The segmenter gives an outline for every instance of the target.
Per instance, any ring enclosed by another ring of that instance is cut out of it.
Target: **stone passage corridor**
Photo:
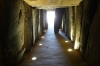
[[[71,41],[66,38],[68,37],[65,37],[64,32],[63,34],[60,30],[59,34],[54,34],[53,27],[52,27],[50,28],[49,28],[45,34],[36,45],[32,47],[31,51],[29,53],[25,55],[23,61],[17,66],[86,66],[85,62],[83,61],[81,57],[79,52],[73,49],[73,45]],[[72,48],[72,52],[71,50]],[[35,59],[37,60],[34,60]]]

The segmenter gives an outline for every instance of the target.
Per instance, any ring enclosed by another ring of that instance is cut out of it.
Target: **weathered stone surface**
[[[35,44],[35,43],[39,38],[39,33],[38,35],[39,27],[38,29],[39,25],[39,10],[33,8],[32,11],[32,16],[33,20],[32,18],[33,25],[32,23],[33,27],[33,40],[34,40],[33,44]]]
[[[62,19],[64,14],[65,8],[58,8],[56,9],[55,10],[55,17],[56,15],[54,22],[54,32],[57,33],[58,33],[60,28],[61,28]]]
[[[48,29],[48,25],[47,18],[47,10],[43,10],[43,29]]]
[[[2,60],[3,57],[4,65],[9,66],[7,65],[11,66],[21,59],[26,49],[27,52],[28,51],[31,49],[32,42],[34,45],[36,41],[38,41],[39,38],[42,34],[43,36],[43,27],[44,29],[43,20],[44,18],[43,13],[44,15],[43,10],[39,10],[35,8],[30,7],[29,5],[34,5],[36,4],[35,0],[34,0],[31,2],[30,0],[30,3],[33,3],[34,1],[35,4],[29,4],[28,6],[27,4],[20,0],[8,0],[10,1],[4,0],[0,0],[0,62],[1,64]],[[80,48],[81,53],[83,57],[87,62],[89,66],[100,66],[99,62],[100,56],[99,46],[100,42],[99,40],[100,36],[100,29],[99,31],[100,25],[100,18],[99,20],[100,14],[100,5],[98,6],[100,3],[98,0],[85,0],[78,6],[73,6],[72,8],[72,5],[76,5],[72,3],[71,4],[72,0],[69,2],[66,0],[67,2],[59,0],[57,2],[53,0],[48,0],[49,3],[48,4],[45,4],[46,2],[42,0],[41,1],[41,5],[38,4],[37,3],[36,7],[41,8],[46,8],[48,9],[48,5],[51,9],[52,7],[56,8],[58,7],[62,7],[71,6],[66,8],[65,18],[65,22],[63,22],[63,29],[67,35],[69,39],[71,39],[75,44],[79,43],[78,45],[78,49]],[[78,0],[77,1],[75,0],[75,2],[77,2],[78,4]],[[69,5],[67,4],[68,2],[69,4]],[[61,1],[62,3],[59,2]],[[40,0],[37,0],[38,1]],[[54,5],[55,4],[57,5]],[[61,6],[58,6],[59,5]],[[42,7],[39,7],[40,6]]]
[[[81,45],[80,43],[80,50],[83,57],[84,55],[84,54],[87,44],[89,34],[90,26],[94,17],[96,11],[97,5],[97,1],[95,0],[84,0],[83,3],[83,5],[82,5],[84,9],[83,10],[83,14],[82,12],[83,16],[82,19],[82,23],[81,36],[80,41]],[[93,6],[93,4],[94,4],[94,5]]]
[[[81,11],[81,5],[77,6],[69,7],[67,7],[66,12],[66,27],[65,28],[67,29],[66,33],[69,39],[74,42],[74,49],[79,50],[80,46],[80,34],[81,24],[81,20],[82,16],[81,13],[82,9]]]
[[[74,33],[72,32],[73,30],[74,25],[73,16],[74,18],[73,13],[73,7],[68,7],[66,10],[66,22],[67,28],[66,26],[67,30],[67,34],[68,38],[72,40],[73,42],[73,37]]]
[[[73,36],[74,40],[74,49],[79,50],[80,46],[80,39],[81,27],[81,21],[82,15],[81,11],[82,13],[81,7],[81,3],[79,6],[75,6],[75,10],[74,19],[75,19],[73,31],[74,31],[74,38]]]
[[[60,7],[74,6],[79,5],[79,3],[83,0],[23,0],[30,5],[30,6],[35,7],[42,9],[50,9]]]
[[[2,32],[2,36],[1,36],[2,38],[1,43],[3,47],[3,53],[4,65],[11,65],[15,64],[18,60],[16,59],[21,59],[21,58],[23,54],[23,53],[21,53],[22,55],[19,56],[20,52],[22,49],[24,53],[24,49],[26,49],[22,46],[24,46],[24,10],[23,1],[19,0],[15,1],[17,0],[9,0],[11,1],[4,0],[4,12],[3,10],[4,14],[3,12],[4,17],[3,17]]]
[[[86,49],[85,54],[85,59],[86,59],[89,66],[100,66],[99,59],[100,61],[100,47],[99,49],[100,45],[100,39],[99,41],[100,37],[100,17],[99,19],[100,15],[100,0],[98,4],[97,3],[98,7],[96,11],[95,15],[90,27],[89,36]]]
[[[40,19],[39,23],[40,25],[40,29],[39,34],[40,36],[43,35],[43,17],[44,19],[43,14],[43,9],[40,9]]]
[[[24,3],[25,12],[25,16],[24,27],[24,43],[26,48],[26,52],[30,51],[33,41],[32,38],[32,6],[31,8],[28,4]]]
[[[78,6],[73,7],[76,9],[72,10],[71,11],[71,7],[66,8],[68,9],[66,13],[68,13],[66,20],[67,18],[67,34],[68,38],[71,38],[71,30],[73,26],[74,30],[73,32],[74,34],[73,40],[74,38],[74,42],[76,45],[78,41],[79,45],[78,43],[78,49],[80,49],[80,51],[82,55],[82,56],[87,62],[88,66],[100,66],[99,62],[100,56],[99,46],[100,42],[99,40],[100,36],[99,37],[100,31],[100,18],[99,20],[100,14],[100,5],[99,6],[98,5],[100,2],[100,1],[90,0],[85,0]],[[72,24],[71,26],[72,22],[73,18],[74,18],[74,26]],[[73,10],[74,12],[74,13],[72,12]],[[98,7],[98,9],[96,8]],[[74,14],[74,17],[73,16]]]

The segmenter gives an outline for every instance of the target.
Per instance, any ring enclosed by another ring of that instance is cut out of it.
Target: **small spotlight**
[[[44,36],[40,37],[43,38],[44,38]]]
[[[73,51],[71,50],[73,49],[68,49],[69,52]]]
[[[67,43],[69,41],[64,41]]]
[[[43,31],[46,32],[46,30]]]
[[[34,57],[33,56],[32,60],[36,60],[38,58]]]
[[[41,46],[44,44],[39,44]]]

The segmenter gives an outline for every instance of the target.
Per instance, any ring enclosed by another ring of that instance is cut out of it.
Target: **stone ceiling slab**
[[[79,5],[79,3],[83,0],[24,0],[26,3],[33,7],[36,7],[42,9],[50,9],[60,7],[64,7],[71,6],[75,6]]]

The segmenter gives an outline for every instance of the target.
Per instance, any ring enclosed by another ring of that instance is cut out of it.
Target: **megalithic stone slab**
[[[24,0],[25,2],[29,4],[29,5],[33,7],[37,7],[41,9],[48,9],[60,7],[71,6],[75,6],[79,5],[79,3],[83,0]]]

